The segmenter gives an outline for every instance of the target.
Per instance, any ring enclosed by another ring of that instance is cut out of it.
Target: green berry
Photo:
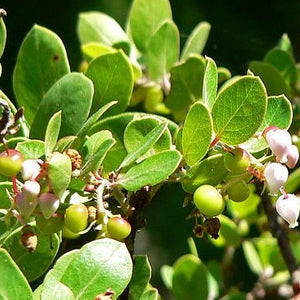
[[[68,207],[65,212],[64,224],[67,229],[73,233],[77,233],[83,230],[87,227],[88,221],[88,210],[86,206],[85,205],[80,203],[81,204],[73,204]]]
[[[80,235],[79,233],[74,233],[71,231],[65,226],[63,226],[62,232],[62,236],[67,239],[76,239],[81,236]]]
[[[23,156],[19,151],[12,149],[8,149],[8,150],[1,153],[0,156],[0,174],[5,175],[3,176],[11,177],[16,175],[21,171],[23,160]]]
[[[117,216],[114,216],[108,220],[107,227],[107,231],[110,237],[118,240],[122,240],[128,236],[130,234],[131,230],[131,226],[129,222],[122,218]]]
[[[224,209],[225,205],[225,201],[222,196],[217,190],[216,188],[210,185],[203,185],[199,187],[198,187],[193,196],[194,203],[201,213],[202,213],[207,217],[211,217],[216,216],[222,213]]]
[[[234,183],[227,188],[227,193],[229,197],[232,201],[239,202],[241,202],[245,200],[249,197],[250,193],[250,190],[247,184],[244,180],[241,180]]]
[[[229,152],[225,153],[224,158],[224,164],[225,166],[230,172],[235,173],[241,173],[247,171],[247,170],[250,165],[250,156],[247,151],[241,148],[236,148]]]

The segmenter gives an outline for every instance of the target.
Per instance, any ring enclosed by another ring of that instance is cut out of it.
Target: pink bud
[[[55,194],[51,193],[43,193],[39,198],[39,205],[42,213],[45,218],[48,219],[53,215],[59,207],[60,201],[58,197]]]
[[[267,164],[264,170],[264,175],[267,186],[270,192],[270,194],[275,195],[282,186],[284,185],[288,178],[288,172],[287,168],[283,165],[279,163],[270,163],[268,164]]]
[[[286,194],[288,195],[283,196],[285,195],[280,196],[276,202],[276,209],[278,213],[283,219],[289,223],[289,228],[293,228],[299,225],[298,224],[297,220],[299,215],[300,205],[300,199],[296,196],[293,194]]]
[[[16,196],[16,204],[21,215],[25,217],[25,218],[29,217],[34,210],[37,205],[38,201],[37,202],[37,197],[32,199],[32,201],[28,201],[24,195],[24,193],[18,193]]]
[[[293,145],[289,148],[287,156],[288,160],[286,163],[286,165],[290,168],[294,168],[297,163],[297,162],[299,158],[299,152],[297,146]]]
[[[288,151],[289,149],[292,145],[292,141],[291,136],[287,130],[277,129],[273,129],[273,128],[267,131],[265,136],[270,148],[276,157],[277,161],[282,163],[286,163],[288,160]]]
[[[37,200],[37,197],[40,192],[40,186],[38,182],[34,181],[26,181],[23,186],[22,190],[23,190],[24,197],[25,197],[27,201],[32,201]]]
[[[41,168],[37,161],[32,159],[28,159],[30,160],[25,160],[22,165],[22,176],[24,180],[33,180],[39,175]]]

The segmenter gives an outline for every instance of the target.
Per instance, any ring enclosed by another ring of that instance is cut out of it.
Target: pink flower
[[[288,149],[287,157],[288,161],[287,159],[286,165],[290,168],[294,168],[297,163],[297,162],[299,158],[299,152],[297,146],[293,145]]]
[[[276,209],[278,213],[283,219],[289,223],[289,228],[293,228],[299,225],[298,224],[297,220],[299,216],[300,204],[300,200],[296,195],[292,194],[286,194],[288,195],[283,196],[285,195],[280,196],[276,202]]]
[[[24,180],[33,180],[39,175],[41,168],[39,164],[36,160],[30,159],[29,160],[25,160],[22,165],[22,176]]]
[[[19,193],[18,195],[17,193],[15,200],[16,200],[16,204],[21,215],[26,218],[29,217],[34,210],[38,203],[37,198],[37,197],[32,199],[29,201],[24,195],[24,193]]]
[[[267,186],[269,190],[271,195],[276,195],[279,189],[284,185],[288,178],[288,172],[287,168],[283,165],[279,163],[272,162],[272,163],[267,164],[264,170],[264,175]]]
[[[43,193],[39,198],[39,205],[42,213],[45,218],[48,219],[53,215],[59,207],[60,203],[60,201],[58,197],[55,194],[51,193]]]

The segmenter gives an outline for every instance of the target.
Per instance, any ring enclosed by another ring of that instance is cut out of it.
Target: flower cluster
[[[287,130],[280,129],[276,127],[268,127],[265,132],[265,138],[276,159],[276,162],[271,162],[266,165],[264,169],[264,178],[271,195],[276,195],[280,190],[282,194],[276,201],[276,210],[281,217],[289,223],[289,228],[295,228],[298,224],[297,220],[299,215],[300,205],[300,200],[296,195],[286,193],[283,187],[288,178],[288,168],[293,168],[296,166],[299,156],[299,152],[297,146],[293,145],[291,136]]]

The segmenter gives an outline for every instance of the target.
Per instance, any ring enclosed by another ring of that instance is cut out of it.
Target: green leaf
[[[30,159],[37,159],[45,155],[45,146],[43,141],[37,140],[24,140],[26,141],[19,142],[16,146],[16,150],[20,151],[22,153],[25,160]]]
[[[250,138],[259,128],[263,120],[267,106],[267,95],[263,84],[258,77],[248,76],[244,76],[234,81],[220,92],[212,109],[212,114],[216,138],[227,144],[236,145],[244,142]]]
[[[216,99],[218,83],[218,72],[217,67],[215,63],[211,58],[207,57],[206,58],[207,62],[204,75],[203,82],[203,93],[202,91],[204,103],[208,106],[207,107],[211,109]]]
[[[150,264],[146,255],[135,255],[134,258],[134,267],[133,274],[131,280],[129,284],[129,300],[140,300],[142,295],[148,284],[150,280],[151,276],[151,268]]]
[[[258,275],[259,275],[263,272],[263,268],[262,263],[259,256],[257,251],[254,246],[250,241],[244,241],[242,244],[243,251],[248,264],[252,272]]]
[[[162,24],[154,34],[149,40],[149,45],[148,49],[146,53],[146,58],[149,74],[151,78],[155,80],[160,79],[168,72],[169,72],[173,64],[178,60],[179,52],[179,33],[175,23],[169,20]]]
[[[43,300],[62,299],[75,299],[88,300],[93,299],[98,295],[111,288],[115,293],[114,297],[117,298],[127,286],[131,278],[133,266],[131,258],[125,244],[111,239],[99,239],[86,244],[79,250],[67,253],[58,259],[52,270],[46,275],[43,286],[41,297]]]
[[[86,74],[94,83],[95,90],[91,112],[94,113],[101,107],[109,102],[117,100],[118,104],[110,110],[110,114],[115,114],[124,111],[129,104],[129,102],[133,87],[133,72],[129,61],[123,51],[119,51],[102,55],[94,59],[90,64],[86,72]]]
[[[51,117],[57,112],[62,110],[61,121],[60,137],[77,134],[86,120],[89,114],[93,95],[93,84],[87,77],[79,73],[71,73],[64,76],[51,87],[40,103],[37,113],[32,125],[30,135],[36,138],[43,139],[46,131],[47,125]]]
[[[124,132],[124,144],[126,149],[128,153],[134,153],[138,148],[143,147],[146,140],[145,137],[147,135],[158,126],[163,126],[160,119],[149,116],[140,118],[136,118],[129,122]],[[138,161],[140,161],[147,157],[159,152],[170,149],[172,143],[171,139],[171,135],[169,130],[164,130],[158,138],[153,144],[144,154]],[[163,123],[167,123],[164,120]]]
[[[51,183],[51,186],[54,192],[60,199],[67,188],[71,180],[72,167],[70,158],[66,154],[62,154],[57,152],[54,152],[50,158],[48,162],[49,167],[48,168],[48,177]]]
[[[61,125],[61,111],[59,111],[53,115],[49,121],[49,122],[46,129],[45,138],[45,151],[46,157],[49,157],[52,153],[54,149],[57,142]]]
[[[131,164],[135,162],[143,155],[153,147],[154,145],[162,135],[166,129],[167,128],[167,124],[166,122],[158,125],[145,135],[145,136],[137,148],[131,152],[129,152],[122,162],[119,168],[120,169],[130,165]]]
[[[194,165],[198,162],[204,157],[208,150],[212,139],[212,119],[208,109],[204,104],[200,102],[196,102],[190,109],[186,117],[183,128],[182,139],[183,156],[186,161],[188,165]]]
[[[267,90],[269,96],[270,95],[279,95],[284,94],[288,96],[290,95],[289,87],[288,86],[280,72],[274,66],[269,64],[269,63],[257,61],[254,61],[250,63],[249,68],[255,75],[260,77],[264,84]]]
[[[224,165],[224,158],[222,154],[216,154],[205,159],[201,161],[188,170],[186,175],[181,181],[183,189],[187,192],[192,193],[197,189],[200,185],[209,184],[214,186],[220,183],[224,180],[228,173],[228,172]]]
[[[82,54],[83,54],[88,63],[92,60],[97,57],[108,53],[112,53],[117,51],[117,50],[113,48],[99,43],[93,42],[88,42],[90,43],[83,44],[81,47]]]
[[[191,54],[201,54],[206,44],[209,34],[211,27],[209,23],[205,22],[202,22],[197,25],[188,38],[182,51],[181,58],[183,60],[187,59]]]
[[[201,299],[208,299],[208,286],[207,271],[205,267],[198,258],[191,254],[180,257],[173,266],[174,270],[172,284],[172,291],[177,300],[190,300],[199,299],[199,295],[201,295]]]
[[[170,5],[169,0],[154,0],[150,1],[146,0],[134,0],[132,4],[128,22],[129,27],[129,31],[137,48],[143,53],[147,51],[149,41],[154,34],[158,28],[164,21],[172,19],[172,14]]]
[[[3,16],[1,16],[0,19],[0,59],[2,56],[5,48],[7,35],[6,28],[5,24],[3,20]],[[1,77],[1,73],[0,75]]]
[[[31,229],[37,236],[38,241],[36,249],[34,252],[29,252],[26,248],[22,246],[20,242],[22,231],[22,226],[13,231],[5,240],[2,245],[10,254],[13,259],[19,267],[26,277],[28,281],[32,281],[38,278],[45,273],[52,263],[56,255],[59,248],[60,242],[59,237],[55,234],[50,236],[42,233],[37,229],[35,225],[31,224]],[[1,271],[3,270],[1,267]]]
[[[29,300],[33,299],[32,291],[25,277],[9,254],[5,249],[0,249],[0,299],[16,299]]]
[[[130,48],[130,43],[128,38],[126,34],[118,23],[114,19],[107,15],[103,13],[99,12],[85,12],[79,14],[78,28],[77,29],[79,37],[81,44],[87,44],[85,43],[95,42],[109,46],[112,46],[117,43],[122,42],[126,42]]]
[[[206,62],[203,57],[194,55],[189,57],[186,61],[177,64],[171,68],[171,89],[166,101],[166,106],[173,111],[180,111],[186,108],[194,102],[201,99],[202,93],[202,86],[205,67]]]
[[[293,56],[293,51],[291,42],[289,37],[285,32],[281,37],[278,43],[278,47],[282,50],[286,51],[288,53],[292,56]]]
[[[227,80],[231,78],[231,72],[226,68],[222,67],[218,67],[217,69],[218,73],[218,84],[222,83]]]
[[[88,141],[86,142],[90,144],[89,148],[91,149],[91,145],[94,148],[92,153],[89,153],[88,159],[81,169],[81,174],[82,176],[86,176],[89,172],[98,170],[104,159],[107,153],[115,143],[115,142],[110,133],[110,136],[107,135],[107,132],[98,132],[100,133],[96,133],[92,136],[91,137],[93,142],[96,136],[100,140],[96,142],[95,146],[91,144],[95,144]],[[103,135],[101,136],[103,137],[99,137],[99,134]]]
[[[8,195],[8,192],[11,191],[12,191],[12,182],[0,182],[0,208],[2,208],[9,209],[11,206],[12,205],[11,200]]]
[[[27,35],[20,48],[13,77],[13,87],[19,107],[24,107],[26,120],[31,124],[32,124],[41,101],[47,92],[53,85],[56,81],[66,74],[70,73],[70,69],[65,49],[63,43],[57,35],[51,31],[41,26],[35,25]]]
[[[140,189],[146,185],[155,185],[161,182],[166,179],[175,171],[179,164],[181,160],[181,154],[176,150],[166,150],[150,157],[146,159],[141,163],[133,167],[122,176],[116,183],[122,185],[126,189],[130,191],[136,191]]]
[[[164,283],[169,290],[172,290],[172,285],[173,271],[174,273],[173,267],[172,267],[168,265],[164,265],[161,267],[160,274],[161,272],[161,277]]]
[[[140,299],[141,300],[158,300],[162,298],[159,297],[158,290],[155,288],[149,288],[145,290]]]

